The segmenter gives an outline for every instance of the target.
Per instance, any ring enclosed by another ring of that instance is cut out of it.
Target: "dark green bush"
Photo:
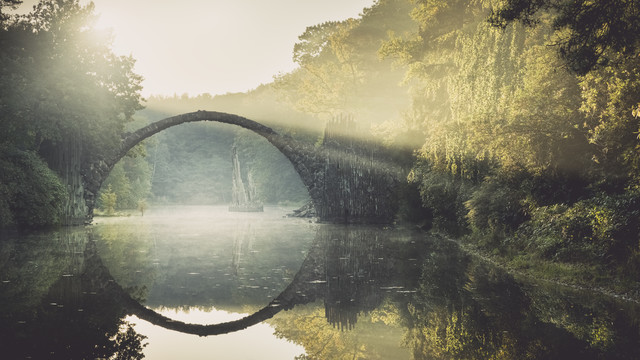
[[[521,227],[519,236],[530,239],[529,248],[545,258],[571,262],[603,263],[603,259],[608,265],[620,265],[632,261],[633,254],[637,254],[639,250],[640,220],[640,195],[636,192],[628,192],[620,195],[613,195],[601,194],[592,198],[580,201],[570,206],[564,205],[556,205],[537,208],[532,213],[532,220],[525,226]]]
[[[527,175],[526,184],[527,190],[530,194],[533,201],[540,206],[545,206],[562,203],[567,204],[571,204],[591,196],[589,189],[589,182],[574,173],[565,173],[557,171],[547,170],[540,173],[532,175]]]
[[[431,211],[423,206],[419,188],[417,182],[407,182],[405,183],[401,183],[398,188],[399,205],[397,217],[399,221],[408,221],[406,222],[417,224],[424,228],[431,228],[432,226],[431,219],[432,221],[432,215]]]
[[[22,227],[35,227],[59,224],[67,192],[57,175],[50,170],[42,159],[33,152],[27,151],[11,150],[0,148],[0,191],[0,226],[4,227],[14,225]]]
[[[487,180],[472,194],[470,199],[465,204],[468,211],[467,217],[472,230],[482,233],[490,233],[492,234],[503,233],[509,234],[516,230],[527,218],[527,213],[524,200],[526,194],[519,190],[497,181]]]
[[[454,235],[461,235],[468,231],[468,226],[466,218],[467,211],[464,204],[469,198],[471,192],[472,186],[469,182],[461,179],[457,179],[447,173],[443,173],[427,169],[420,172],[418,179],[420,194],[422,201],[423,207],[431,211],[431,221],[433,229],[447,232]]]

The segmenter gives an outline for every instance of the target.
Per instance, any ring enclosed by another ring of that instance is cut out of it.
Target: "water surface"
[[[297,359],[570,359],[640,359],[640,317],[636,303],[625,302],[592,293],[529,280],[515,280],[506,273],[462,252],[453,242],[412,229],[322,224],[284,217],[289,209],[266,207],[264,213],[229,213],[225,207],[176,206],[151,209],[142,217],[97,218],[93,226],[27,234],[3,233],[0,245],[0,352],[3,358],[108,358],[126,354],[131,358],[143,356],[150,359]]]

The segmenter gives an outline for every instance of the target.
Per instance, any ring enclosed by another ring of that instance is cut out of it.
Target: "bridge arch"
[[[324,158],[320,151],[312,146],[296,140],[288,136],[282,135],[272,129],[257,122],[237,115],[227,113],[210,111],[198,111],[174,116],[152,123],[133,132],[125,134],[118,149],[105,157],[97,159],[90,163],[87,170],[83,176],[85,190],[84,197],[88,209],[87,222],[91,222],[98,192],[101,186],[117,162],[125,156],[127,152],[142,141],[168,128],[185,123],[205,121],[211,121],[239,126],[255,133],[263,137],[283,154],[291,163],[307,189],[313,204],[316,209],[322,200],[324,180]]]
[[[128,315],[133,315],[152,324],[166,329],[199,336],[221,335],[242,330],[271,318],[281,311],[291,309],[295,306],[312,302],[324,291],[318,291],[324,284],[313,281],[318,279],[324,265],[322,244],[317,238],[311,246],[300,268],[289,285],[276,297],[265,306],[251,314],[239,319],[226,322],[210,324],[196,324],[183,322],[169,318],[145,306],[131,296],[114,278],[98,253],[96,241],[89,241],[86,246],[84,263],[85,271],[84,277],[88,279],[95,285],[105,290],[109,297],[113,299],[125,310]]]
[[[127,315],[133,315],[152,324],[166,329],[199,336],[217,335],[240,331],[269,319],[283,310],[289,310],[298,305],[308,304],[317,300],[324,300],[327,319],[332,325],[350,329],[356,322],[359,313],[372,311],[382,303],[384,297],[406,291],[400,278],[412,278],[415,274],[414,267],[410,266],[400,272],[397,266],[398,262],[406,261],[406,253],[413,253],[425,244],[415,245],[415,241],[398,243],[396,238],[383,235],[377,239],[381,227],[361,227],[348,229],[344,226],[331,226],[318,229],[314,240],[310,245],[305,258],[290,283],[274,298],[262,308],[237,320],[210,324],[193,324],[169,318],[148,307],[130,296],[112,276],[108,267],[104,265],[97,249],[97,241],[88,242],[85,252],[85,268],[91,270],[85,274],[94,284],[107,290],[109,297],[114,299],[125,311]],[[419,238],[424,238],[418,230],[404,235]],[[417,251],[423,255],[428,252]]]

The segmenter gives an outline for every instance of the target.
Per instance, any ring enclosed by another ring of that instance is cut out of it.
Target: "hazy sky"
[[[168,95],[188,93],[194,95],[202,93],[219,94],[230,92],[244,92],[271,81],[274,75],[294,69],[292,58],[293,45],[308,26],[331,20],[341,20],[351,17],[358,17],[364,7],[370,7],[375,0],[184,0],[178,1],[156,0],[94,0],[96,11],[100,16],[99,26],[112,27],[115,35],[113,46],[115,53],[123,55],[132,55],[137,60],[136,71],[145,77],[143,95],[162,94]],[[37,0],[25,0],[21,8],[30,10]]]

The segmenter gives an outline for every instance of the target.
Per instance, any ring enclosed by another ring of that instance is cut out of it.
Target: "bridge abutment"
[[[323,189],[322,196],[318,201],[316,207],[318,218],[324,221],[342,223],[389,223],[393,221],[397,212],[396,189],[401,172],[399,168],[389,157],[385,149],[365,135],[358,131],[355,121],[349,117],[340,117],[329,123],[325,130],[322,151],[324,159],[324,167],[322,185]]]

